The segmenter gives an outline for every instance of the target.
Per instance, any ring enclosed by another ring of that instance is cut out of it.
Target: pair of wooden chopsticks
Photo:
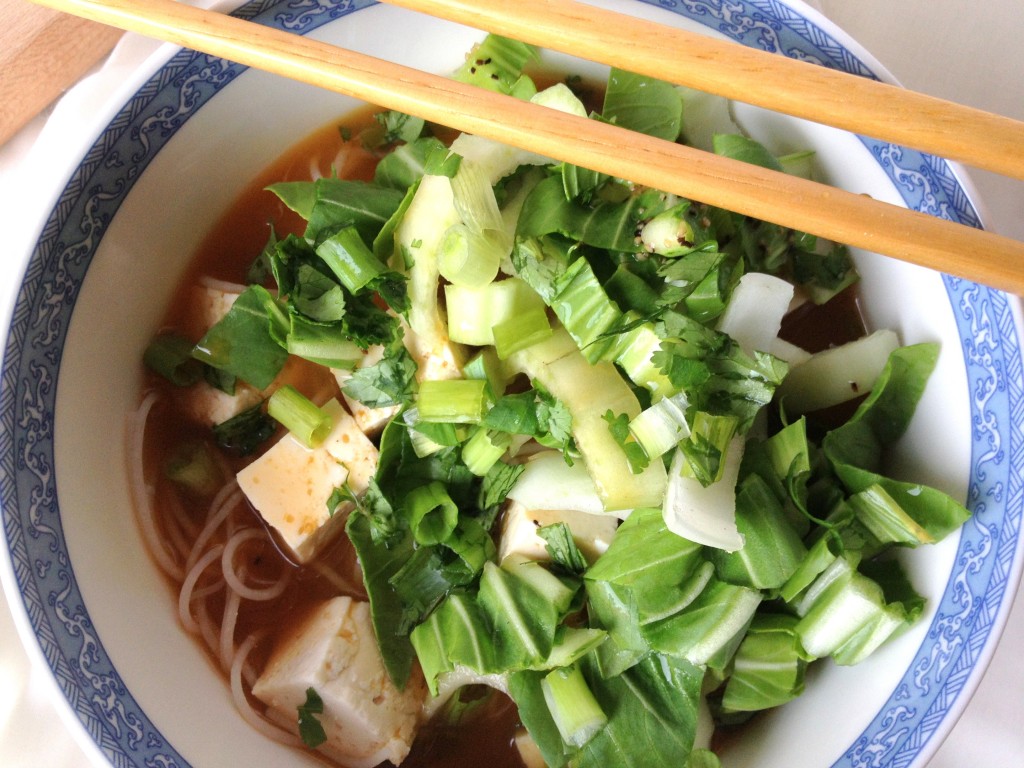
[[[700,201],[1024,295],[1024,243],[840,190],[506,97],[444,78],[264,26],[165,0],[34,0],[40,4],[241,63],[445,125]],[[513,5],[492,0],[387,0],[394,3],[628,69],[884,139],[888,139],[1024,179],[1024,124],[870,81],[565,0],[517,0]]]

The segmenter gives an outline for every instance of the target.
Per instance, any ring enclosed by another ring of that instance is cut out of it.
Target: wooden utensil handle
[[[24,0],[0,0],[0,144],[4,143],[33,117],[42,111],[110,51],[122,34],[120,30],[41,7]]]

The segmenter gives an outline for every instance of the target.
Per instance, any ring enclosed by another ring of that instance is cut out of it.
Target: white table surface
[[[818,0],[812,3],[857,39],[909,88],[1024,120],[1024,8],[1019,0]],[[34,648],[25,649],[20,643],[12,608],[0,593],[0,766],[7,768],[78,768],[89,765],[95,751],[65,710],[50,673]],[[1017,656],[1024,648],[1024,592],[1013,606],[999,649],[967,710],[930,764],[930,768],[963,768],[970,765],[1003,768],[1024,764],[1024,667]],[[31,235],[31,224],[44,214],[45,201],[33,179],[44,179],[59,167],[59,153],[41,157],[32,153],[46,120],[43,115],[0,149],[0,209],[8,242],[0,262],[0,313],[4,334],[12,296],[23,267],[18,245]],[[979,171],[971,174],[986,209],[989,229],[1024,240],[1024,184]],[[125,55],[140,55],[145,45],[136,39]]]

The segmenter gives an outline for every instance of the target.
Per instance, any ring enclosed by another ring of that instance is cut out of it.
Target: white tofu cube
[[[448,380],[462,377],[462,369],[465,359],[465,354],[462,346],[448,339],[446,334],[438,334],[432,339],[416,333],[409,325],[403,322],[403,342],[417,366],[417,381],[434,380]]]
[[[568,526],[579,549],[588,562],[592,563],[608,549],[617,529],[619,521],[615,516],[607,514],[596,514],[566,510],[529,510],[519,503],[511,502],[505,510],[499,547],[499,562],[511,556],[520,556],[528,559],[547,562],[551,559],[544,540],[537,533],[537,528],[561,522]]]
[[[381,407],[369,407],[357,400],[350,397],[342,391],[342,397],[360,430],[366,434],[372,436],[379,433],[400,409],[400,405]],[[368,348],[365,354],[355,368],[359,369],[374,365],[383,358],[384,350],[383,345],[375,345]],[[331,371],[341,389],[345,384],[352,375],[350,371],[337,369]]]
[[[215,426],[258,404],[276,389],[285,384],[296,384],[304,380],[303,363],[295,358],[289,358],[273,383],[266,390],[261,391],[242,381],[237,381],[234,394],[228,394],[202,381],[177,393],[185,409],[193,421],[204,426]],[[187,337],[198,339],[226,315],[246,286],[205,278],[189,290],[189,314],[185,319],[182,331]]]
[[[198,283],[189,289],[189,310],[185,322],[185,332],[197,338],[203,334],[226,315],[246,286],[201,278]]]
[[[297,733],[297,708],[306,702],[307,689],[313,688],[323,701],[324,711],[318,718],[328,738],[318,749],[349,768],[372,768],[386,760],[398,766],[408,754],[417,729],[426,689],[421,677],[411,679],[404,691],[396,690],[385,669],[375,639],[368,604],[344,596],[331,599],[323,604],[292,633],[277,645],[265,669],[253,687],[253,694],[268,706],[268,716]]]
[[[332,515],[327,503],[334,490],[345,484],[356,494],[364,492],[376,469],[377,449],[358,428],[353,419],[336,399],[323,406],[333,419],[333,429],[321,445],[312,449],[307,448],[290,435],[285,435],[264,454],[238,473],[237,480],[242,491],[298,562],[307,562],[343,528],[348,508],[340,508]]]
[[[235,394],[229,394],[208,384],[203,380],[180,392],[188,415],[195,422],[201,425],[211,427],[221,423],[260,403],[264,398],[263,394],[258,390],[241,382],[236,383]]]

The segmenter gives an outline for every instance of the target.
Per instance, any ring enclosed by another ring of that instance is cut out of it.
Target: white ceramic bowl
[[[319,765],[317,761],[266,740],[241,722],[226,686],[196,642],[180,629],[172,595],[143,548],[130,508],[121,425],[138,398],[138,361],[194,248],[249,179],[293,143],[352,108],[353,102],[209,57],[180,51],[123,86],[126,102],[96,126],[96,143],[78,163],[38,239],[14,309],[0,388],[0,485],[11,604],[23,607],[38,643],[75,715],[112,765],[277,766]],[[896,329],[907,343],[935,339],[943,344],[939,366],[911,428],[897,451],[894,473],[938,486],[966,502],[974,514],[961,533],[935,546],[911,552],[906,560],[913,580],[930,602],[919,624],[857,668],[818,665],[802,698],[763,720],[728,753],[729,768],[922,765],[960,712],[995,641],[993,629],[1019,578],[1021,502],[1021,328],[1018,301],[992,290],[868,254],[857,254],[869,323]],[[979,218],[956,170],[940,159],[741,106],[743,125],[775,151],[816,148],[821,176],[835,185],[972,224]],[[479,32],[360,0],[259,0],[241,8],[242,16],[439,73],[454,69]],[[657,5],[625,0],[600,4],[869,76],[890,78],[863,50],[805,6],[762,0],[662,2]]]

